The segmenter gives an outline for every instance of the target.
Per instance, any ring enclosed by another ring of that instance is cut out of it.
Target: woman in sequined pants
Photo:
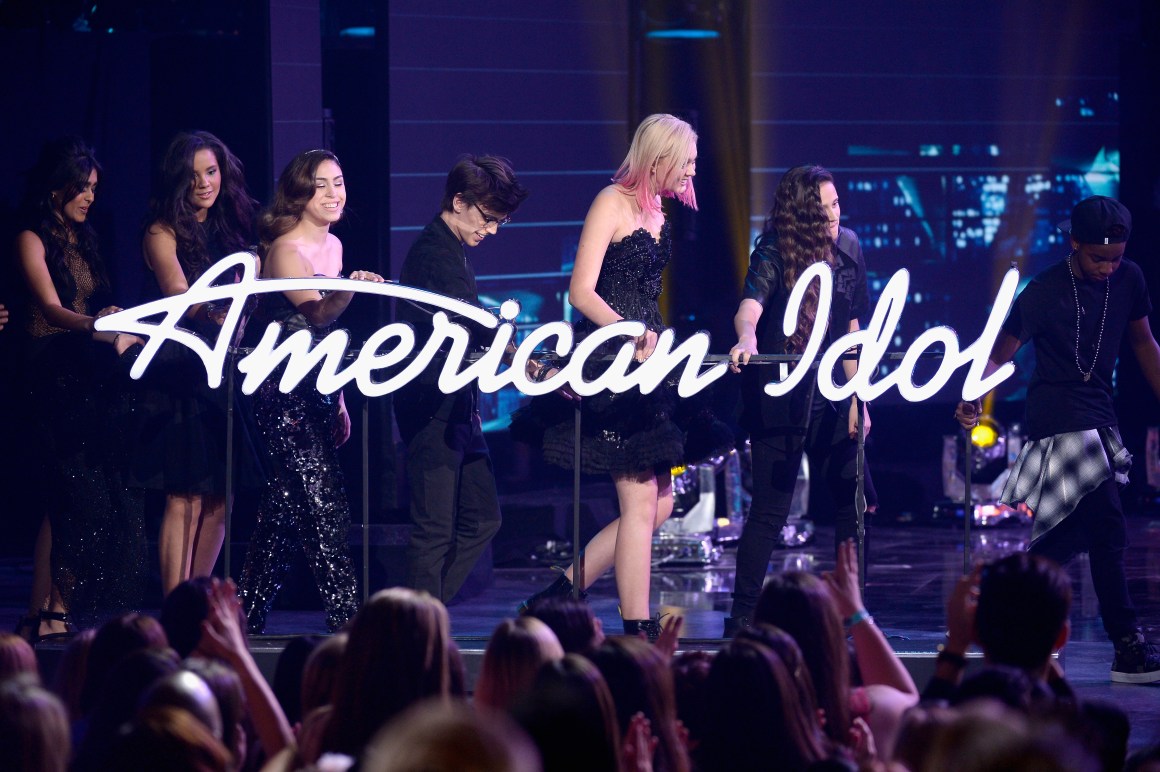
[[[336,632],[358,609],[358,587],[347,543],[350,515],[337,449],[350,437],[350,421],[341,393],[323,396],[308,379],[288,394],[278,390],[279,374],[274,374],[259,387],[254,403],[255,421],[266,446],[271,467],[242,574],[239,591],[252,633],[262,632],[275,597],[284,580],[294,542],[302,546],[324,604],[328,629]],[[260,223],[263,278],[339,277],[342,270],[342,244],[328,229],[342,217],[346,196],[339,160],[330,151],[314,150],[298,154],[286,167],[278,181],[274,202]],[[319,340],[350,303],[353,292],[300,290],[263,296],[259,317],[264,322],[279,322],[287,333],[307,329]],[[356,270],[349,278],[382,283],[378,274]]]

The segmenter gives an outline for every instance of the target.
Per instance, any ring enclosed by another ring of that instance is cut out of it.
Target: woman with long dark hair
[[[831,756],[812,703],[812,696],[806,690],[810,675],[801,668],[801,655],[793,641],[776,629],[759,626],[750,634],[741,634],[722,649],[712,662],[706,684],[706,713],[709,725],[697,750],[698,769],[707,772],[718,770],[761,770],[775,768],[792,772],[801,772]]]
[[[28,638],[65,632],[69,614],[83,624],[95,622],[100,612],[125,610],[139,604],[144,555],[141,497],[128,490],[125,478],[127,460],[124,427],[128,411],[127,392],[117,383],[116,356],[138,341],[137,337],[93,330],[96,318],[120,310],[110,304],[111,288],[95,232],[87,221],[102,170],[90,150],[79,138],[67,138],[47,143],[29,174],[24,203],[25,228],[16,239],[17,263],[26,289],[29,394],[34,419],[33,444],[45,513],[36,545],[30,615],[21,622]]]
[[[266,447],[270,469],[241,578],[239,591],[252,633],[262,632],[275,596],[283,583],[295,541],[303,548],[325,608],[328,628],[335,633],[358,610],[357,583],[348,546],[350,511],[337,450],[350,436],[350,420],[342,395],[323,394],[307,381],[283,394],[273,376],[260,385],[252,400],[255,422]],[[343,216],[346,199],[345,180],[336,156],[327,150],[310,150],[291,159],[279,178],[273,204],[261,219],[260,230],[263,278],[340,277],[343,269],[341,241],[329,231]],[[256,317],[263,325],[276,320],[288,331],[307,330],[320,340],[353,300],[353,291],[294,290],[263,296]],[[353,271],[349,278],[381,283],[383,277],[368,271]]]
[[[803,453],[809,453],[811,474],[826,481],[837,510],[836,547],[855,534],[855,501],[857,448],[855,399],[848,406],[829,402],[816,392],[817,372],[810,372],[789,395],[775,400],[764,393],[764,385],[778,379],[776,364],[749,364],[750,357],[757,354],[801,354],[817,324],[825,325],[827,342],[859,328],[859,318],[869,307],[865,265],[857,235],[839,225],[840,207],[833,176],[823,167],[808,165],[791,168],[781,179],[764,229],[755,242],[742,300],[733,321],[739,339],[731,351],[733,371],[742,372],[743,426],[750,434],[753,466],[752,504],[738,546],[737,567],[731,615],[725,622],[726,638],[748,624],[757,601],[772,551],[785,526]],[[785,336],[781,325],[789,297],[801,275],[817,262],[829,265],[834,273],[834,288],[829,319],[817,319],[818,287],[812,284],[806,292],[795,331]],[[843,370],[847,379],[856,372],[856,361],[843,360]],[[865,413],[865,431],[869,432],[869,415]]]
[[[225,471],[226,422],[224,389],[210,389],[200,359],[173,342],[166,343],[150,375],[134,475],[136,485],[165,493],[165,506],[159,539],[162,588],[166,594],[184,579],[211,574],[225,536]],[[221,140],[206,131],[177,134],[166,151],[148,213],[143,241],[144,259],[154,277],[158,294],[169,297],[185,292],[214,262],[228,255],[251,248],[257,203],[247,192],[242,165]],[[217,338],[224,314],[209,303],[191,306],[181,325],[210,340]]]

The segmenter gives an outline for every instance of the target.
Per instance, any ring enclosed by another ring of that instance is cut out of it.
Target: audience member
[[[707,681],[714,655],[705,650],[694,650],[683,652],[675,656],[671,663],[678,717],[687,733],[687,745],[691,755],[695,752],[708,727],[710,713],[707,703]]]
[[[239,768],[246,759],[249,746],[246,729],[248,710],[240,677],[234,670],[221,662],[197,657],[186,659],[183,663],[184,669],[197,676],[208,686],[216,701],[221,721],[221,740],[234,759],[235,766]]]
[[[426,593],[403,588],[391,588],[376,593],[359,610],[350,624],[347,648],[340,664],[334,699],[325,723],[320,750],[357,756],[379,729],[389,720],[417,702],[430,697],[448,699],[450,690],[449,621],[446,609],[441,602]],[[309,761],[315,760],[307,751],[304,743],[303,751]]]
[[[338,633],[324,640],[311,653],[305,663],[302,675],[299,702],[300,707],[299,720],[315,709],[331,703],[333,699],[340,665],[348,643],[347,633]]]
[[[512,713],[539,749],[544,769],[556,772],[586,772],[590,770],[625,770],[615,704],[606,682],[600,671],[588,659],[576,654],[567,654],[562,658],[543,665],[528,695],[513,707]]]
[[[30,644],[21,636],[10,633],[0,633],[0,681],[19,674],[28,674],[39,682],[39,671],[35,653]]]
[[[753,634],[740,634],[717,654],[711,666],[706,684],[706,705],[707,723],[696,754],[697,768],[700,772],[755,770],[767,770],[771,759],[776,759],[778,768],[790,772],[801,772],[830,755],[813,703],[812,683],[798,684],[795,679],[808,679],[808,673],[800,661],[787,662],[762,639],[769,635],[780,635],[793,646],[792,640],[779,631],[757,624]]]
[[[475,690],[475,704],[505,711],[529,691],[539,669],[544,663],[561,659],[565,654],[556,636],[546,624],[531,616],[524,616],[516,619],[505,619],[494,631],[487,645]]]
[[[81,719],[80,699],[86,676],[89,652],[97,631],[93,628],[88,628],[77,633],[67,644],[58,662],[53,678],[52,689],[65,707],[71,723]]]
[[[595,616],[589,604],[583,600],[574,598],[570,595],[550,595],[536,600],[529,604],[526,615],[534,617],[545,623],[555,634],[565,652],[586,655],[602,643],[604,639],[603,627],[599,618]]]
[[[682,731],[677,718],[672,676],[667,657],[643,638],[627,637],[610,637],[589,657],[599,669],[607,682],[616,707],[619,731],[628,739],[631,721],[639,712],[648,720],[657,741],[652,767],[659,772],[683,772],[689,769],[689,760],[681,737]]]
[[[209,614],[209,600],[213,585],[213,578],[209,576],[199,576],[179,582],[165,597],[158,618],[165,631],[169,644],[182,659],[193,654],[202,637],[201,623]]]
[[[382,729],[368,745],[360,766],[361,772],[538,772],[541,768],[538,754],[526,734],[503,713],[488,711],[474,711],[462,702],[433,699],[416,704]]]
[[[35,678],[27,673],[0,680],[0,765],[12,772],[65,772],[68,766],[71,747],[68,717],[64,707],[55,695],[39,686]]]
[[[902,713],[918,700],[918,691],[911,677],[863,606],[859,585],[856,548],[851,540],[840,545],[835,571],[824,575],[822,579],[804,572],[788,572],[771,577],[762,592],[754,616],[754,622],[771,624],[787,632],[798,643],[816,691],[818,707],[823,711],[825,732],[832,742],[849,747],[855,741],[850,733],[855,718],[862,717],[869,726],[881,754],[889,755]],[[863,686],[854,688],[851,676],[846,634],[851,635],[855,657]]]
[[[163,629],[157,620],[140,613],[128,613],[110,620],[98,629],[89,651],[85,673],[85,682],[80,694],[80,706],[82,715],[88,714],[97,701],[109,673],[121,660],[136,651],[154,647],[166,647],[168,643]]]
[[[132,769],[141,769],[143,764],[151,768],[168,772],[231,772],[231,760],[228,751],[203,723],[186,711],[173,706],[163,705],[146,709],[117,736],[102,772],[121,772]]]

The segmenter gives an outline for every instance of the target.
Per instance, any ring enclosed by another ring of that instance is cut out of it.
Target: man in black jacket
[[[500,525],[501,518],[492,464],[482,431],[478,405],[478,388],[473,384],[450,394],[443,394],[436,384],[443,360],[438,356],[424,374],[394,395],[394,411],[401,435],[406,444],[406,469],[410,490],[411,532],[407,555],[407,585],[447,602],[456,594]],[[496,234],[528,195],[506,159],[492,156],[462,156],[447,177],[441,212],[426,226],[407,253],[399,282],[478,305],[475,275],[465,250]],[[399,303],[397,319],[411,324],[420,343],[432,333],[431,311],[415,304]],[[474,325],[464,320],[456,320],[470,328]],[[473,338],[481,331],[472,328]]]

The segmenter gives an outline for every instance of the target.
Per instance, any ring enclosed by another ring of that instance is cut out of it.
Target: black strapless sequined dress
[[[619,394],[604,392],[581,401],[582,417],[581,470],[585,473],[629,474],[670,469],[683,461],[685,435],[674,420],[676,394],[664,385],[646,396],[635,390]],[[670,225],[666,219],[658,242],[644,227],[608,246],[596,285],[596,293],[624,319],[644,322],[651,330],[663,329],[658,303],[661,292],[661,273],[671,257]],[[545,461],[570,469],[574,463],[574,417],[571,403],[554,394],[536,398],[513,416],[512,431],[514,438],[542,446]],[[593,379],[609,365],[591,358],[585,365],[585,379]],[[575,326],[577,341],[593,331],[596,326],[585,319]],[[615,341],[596,354],[614,354],[624,342]]]

